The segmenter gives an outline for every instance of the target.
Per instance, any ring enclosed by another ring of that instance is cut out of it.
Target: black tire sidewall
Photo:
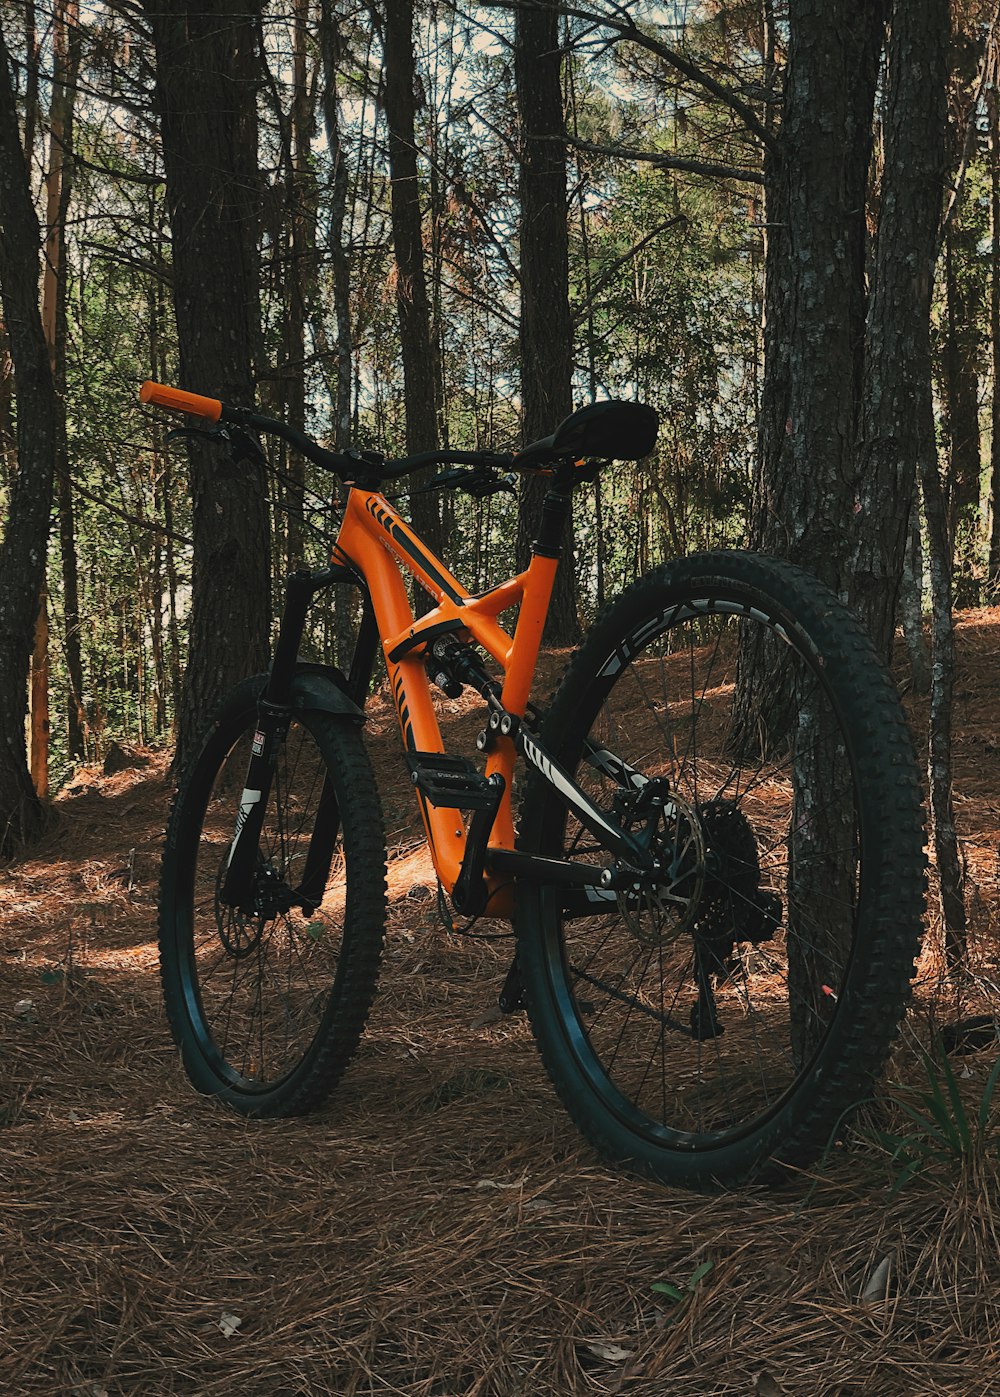
[[[320,1093],[310,1086],[321,1062],[329,1072],[331,1056],[350,1057],[367,1013],[367,1004],[358,1025],[337,1023],[344,986],[359,978],[371,981],[358,987],[369,1003],[373,995],[384,924],[384,845],[379,798],[358,727],[353,720],[300,710],[294,717],[313,737],[335,782],[347,763],[367,773],[369,788],[352,792],[351,801],[340,801],[345,843],[350,841],[354,826],[373,815],[383,859],[381,872],[373,865],[367,871],[371,887],[359,887],[355,877],[349,881],[344,940],[327,1004],[314,1037],[300,1062],[268,1091],[250,1093],[234,1085],[216,1050],[206,1052],[204,1042],[214,1042],[210,1025],[202,1019],[190,913],[191,900],[203,820],[215,779],[231,747],[256,724],[258,700],[268,678],[260,674],[238,684],[219,705],[198,751],[181,780],[167,829],[160,886],[160,967],[166,1013],[189,1078],[198,1091],[216,1096],[245,1113],[262,1116],[290,1114],[311,1108]],[[369,942],[375,937],[374,968],[369,968],[373,947],[361,948],[346,930],[349,925],[367,929]]]
[[[576,748],[612,684],[597,678],[604,662],[626,636],[697,589],[754,605],[801,640],[800,652],[822,660],[813,666],[847,736],[856,777],[861,841],[865,852],[858,910],[858,929],[837,1012],[819,1050],[773,1114],[729,1143],[688,1153],[637,1134],[594,1090],[571,1039],[582,1037],[568,1026],[557,1005],[567,990],[553,983],[553,974],[562,975],[562,940],[558,916],[545,915],[545,891],[522,881],[517,890],[516,919],[519,958],[531,1021],[550,1075],[580,1128],[603,1151],[663,1180],[696,1186],[747,1178],[773,1158],[794,1163],[814,1153],[820,1117],[833,1129],[839,1117],[867,1096],[872,1069],[880,1067],[885,1052],[865,1060],[853,1004],[867,993],[885,957],[885,925],[899,913],[893,898],[893,833],[879,799],[879,788],[889,777],[868,707],[859,702],[859,680],[847,657],[863,656],[865,684],[890,685],[856,622],[825,587],[787,563],[752,554],[718,553],[692,556],[641,579],[606,608],[571,661],[539,732],[543,742],[572,769]],[[552,843],[562,818],[541,778],[534,778],[526,796],[519,846],[528,852],[561,856]],[[905,1000],[913,954],[897,958],[895,999]]]

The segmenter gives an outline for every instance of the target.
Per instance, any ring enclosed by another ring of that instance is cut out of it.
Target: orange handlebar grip
[[[222,401],[146,380],[142,385],[139,396],[142,404],[150,404],[168,410],[186,413],[204,418],[214,422],[219,421],[222,410]]]

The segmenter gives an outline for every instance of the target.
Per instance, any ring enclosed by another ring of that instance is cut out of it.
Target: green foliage
[[[1000,1127],[993,1106],[995,1092],[1000,1073],[1000,1057],[993,1065],[974,1111],[965,1104],[953,1066],[942,1050],[935,1056],[921,1048],[921,1056],[929,1090],[916,1092],[900,1087],[889,1094],[889,1101],[911,1124],[907,1133],[878,1130],[871,1132],[872,1138],[889,1153],[889,1165],[896,1172],[892,1192],[896,1193],[915,1177],[927,1173],[958,1174],[973,1166],[990,1153],[1000,1154]]]
[[[680,1286],[670,1281],[655,1281],[650,1288],[656,1294],[661,1296],[673,1306],[669,1317],[674,1320],[679,1319],[689,1306],[701,1283],[715,1267],[714,1259],[709,1258],[698,1265],[687,1280]]]

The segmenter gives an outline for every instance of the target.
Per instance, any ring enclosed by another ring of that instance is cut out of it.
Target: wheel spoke
[[[663,1177],[708,1177],[725,1146],[725,1172],[735,1178],[759,1161],[757,1140],[781,1140],[769,1122],[795,1119],[787,1103],[800,1091],[818,1099],[832,1129],[856,1095],[857,1074],[875,1072],[888,1046],[910,966],[904,949],[897,952],[888,984],[868,989],[865,1055],[842,1077],[815,1062],[843,1008],[843,989],[874,934],[875,888],[897,872],[880,848],[894,846],[907,888],[896,924],[915,923],[908,944],[899,931],[894,946],[912,945],[919,912],[919,826],[912,766],[898,797],[895,763],[908,761],[899,705],[842,606],[801,573],[750,555],[719,555],[672,566],[634,588],[649,598],[645,611],[626,593],[583,645],[549,711],[542,737],[591,798],[651,850],[660,873],[634,874],[601,916],[560,915],[558,898],[525,902],[546,912],[523,930],[525,973],[535,981],[529,1001],[547,1064],[582,1129]],[[543,795],[527,812],[525,848],[548,857],[587,857],[608,867],[616,864],[551,797]],[[898,811],[888,832],[861,815],[864,800]],[[808,615],[816,636],[773,616]],[[859,786],[859,772],[878,786],[872,793]]]
[[[384,924],[384,847],[376,791],[359,735],[324,717],[293,721],[279,742],[248,904],[239,908],[223,905],[221,896],[234,819],[256,729],[256,681],[235,692],[232,715],[220,723],[217,750],[210,740],[192,773],[186,776],[175,808],[161,890],[161,958],[167,1007],[175,1037],[185,1050],[185,1065],[200,1089],[216,1092],[241,1110],[279,1114],[304,1109],[322,1099],[347,1065],[362,1029],[375,986]],[[307,915],[299,904],[297,890],[326,789],[338,812],[337,834],[326,830],[322,880],[314,873]]]

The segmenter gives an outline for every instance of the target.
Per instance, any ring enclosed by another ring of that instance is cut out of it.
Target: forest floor
[[[784,1187],[699,1196],[637,1181],[602,1164],[576,1134],[545,1079],[523,1015],[487,1023],[511,951],[446,935],[437,924],[430,869],[417,846],[389,717],[377,709],[371,725],[392,847],[390,932],[379,997],[356,1059],[329,1106],[308,1119],[251,1124],[192,1091],[164,1025],[156,966],[155,903],[161,833],[170,799],[163,753],[113,777],[83,770],[57,800],[58,821],[44,843],[0,876],[0,1393],[117,1397],[121,1394],[221,1394],[228,1397],[403,1394],[407,1397],[704,1397],[708,1394],[869,1394],[873,1397],[995,1394],[1000,1361],[1000,1188],[995,1153],[894,1189],[887,1152],[855,1135],[815,1172]],[[996,927],[1000,924],[1000,610],[960,617],[956,801],[970,877],[975,962],[987,985],[999,982]],[[929,999],[943,1023],[963,1009],[934,979],[940,959],[932,923],[915,1010],[889,1076],[919,1084]],[[952,1061],[974,1109],[996,1056],[996,1043]],[[861,1300],[867,1282],[888,1257],[884,1300]],[[681,1304],[652,1288],[661,1281],[679,1288]]]

